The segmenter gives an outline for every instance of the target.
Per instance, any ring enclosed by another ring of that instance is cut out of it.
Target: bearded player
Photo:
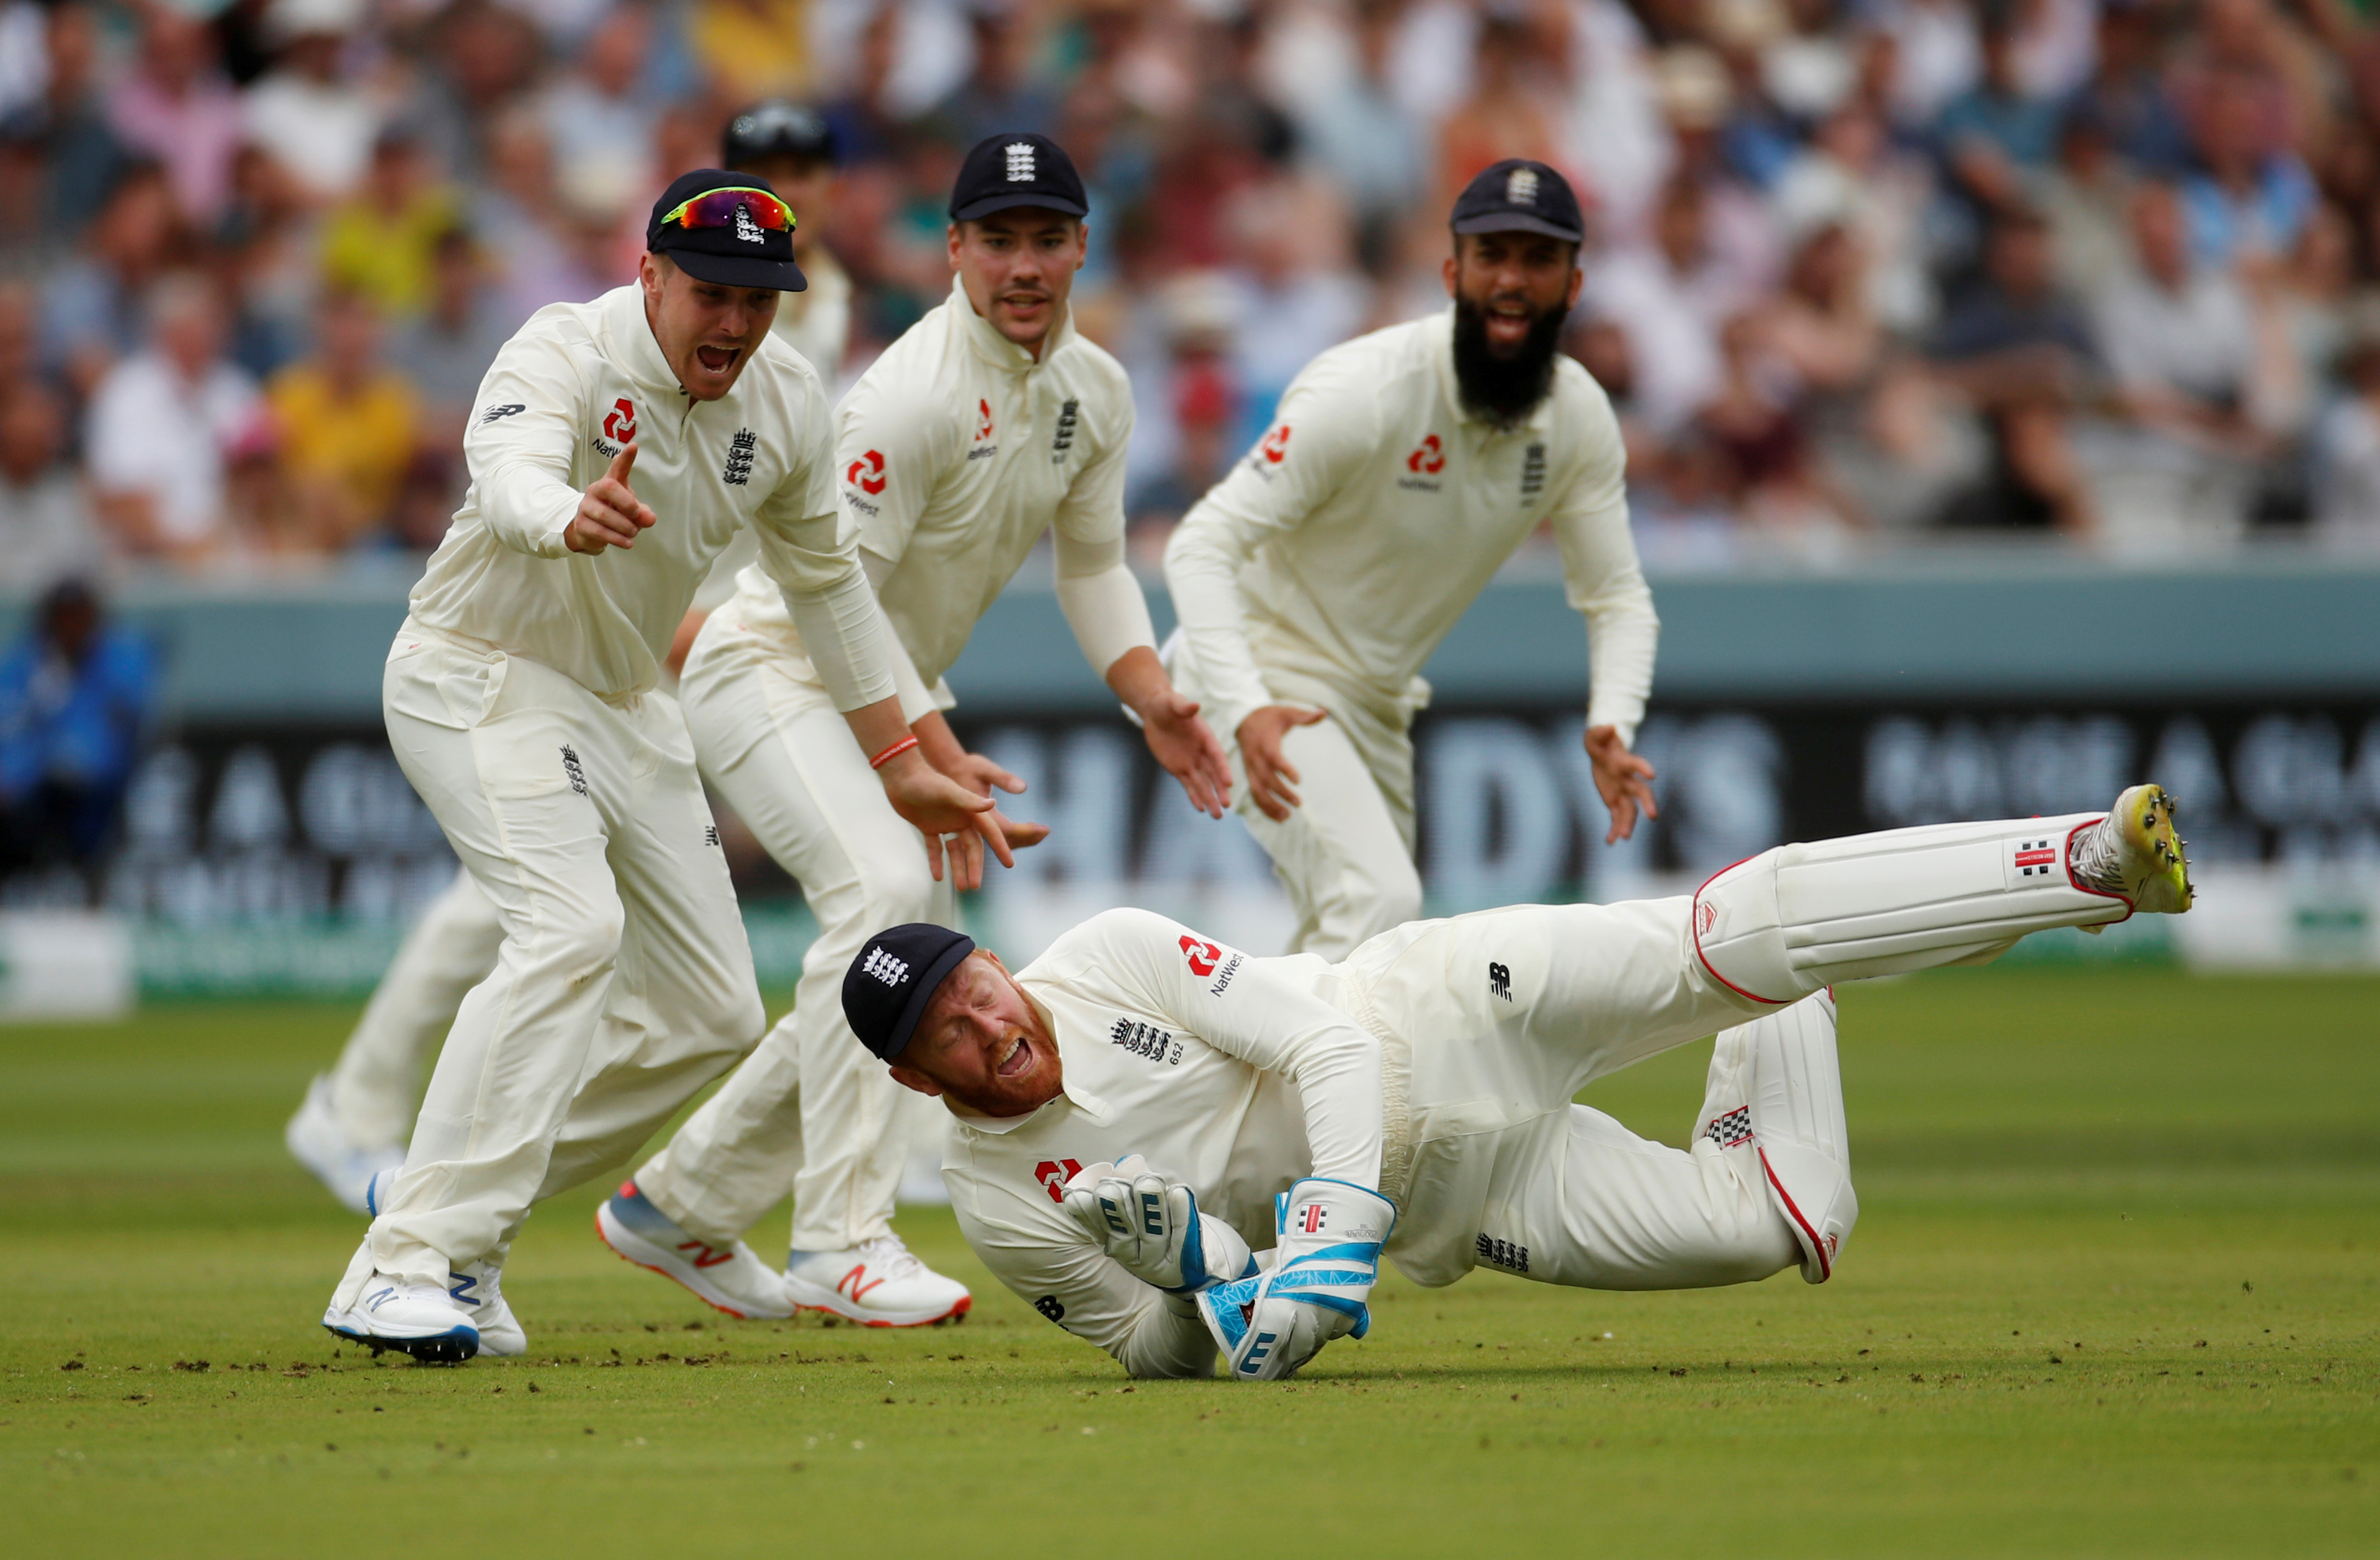
[[[1245,460],[1186,516],[1167,547],[1165,573],[1182,629],[1167,649],[1177,681],[1227,737],[1248,828],[1270,855],[1301,920],[1291,946],[1333,958],[1420,913],[1410,725],[1429,693],[1418,670],[1497,569],[1537,526],[1549,525],[1560,546],[1570,603],[1586,617],[1592,678],[1584,742],[1617,840],[1630,835],[1639,807],[1650,815],[1652,766],[1628,750],[1650,687],[1658,626],[1628,530],[1621,436],[1603,391],[1555,343],[1582,284],[1580,208],[1562,176],[1542,164],[1508,160],[1480,174],[1456,201],[1445,275],[1451,311],[1344,343],[1315,359],[1284,394],[1274,425]]]
[[[1520,907],[1398,927],[1333,965],[1312,954],[1251,958],[1144,910],[1111,910],[1075,928],[1020,972],[941,928],[905,925],[873,937],[847,975],[843,998],[855,1031],[903,1085],[942,1099],[953,1117],[944,1168],[963,1231],[986,1265],[1046,1318],[1112,1354],[1133,1376],[1204,1376],[1220,1353],[1234,1380],[1287,1377],[1335,1336],[1364,1334],[1381,1253],[1416,1284],[1443,1286],[1485,1265],[1545,1284],[1652,1290],[1756,1281],[1792,1264],[1813,1284],[1831,1275],[1856,1218],[1836,1050],[1833,982],[1990,958],[2030,932],[2187,910],[2192,895],[2170,804],[2156,786],[2137,786],[2108,814],[1924,827],[1772,849],[1717,874],[1693,896],[1602,906]],[[1645,1140],[1572,1097],[1589,1081],[1721,1027],[1690,1151]]]

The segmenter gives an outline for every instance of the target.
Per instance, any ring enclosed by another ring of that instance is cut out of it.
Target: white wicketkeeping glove
[[[1063,1200],[1065,1210],[1101,1246],[1107,1255],[1146,1283],[1174,1296],[1187,1296],[1255,1272],[1255,1264],[1245,1239],[1220,1220],[1199,1213],[1192,1188],[1152,1169],[1142,1156],[1131,1153],[1119,1162],[1088,1164],[1067,1181]]]
[[[1270,1271],[1208,1289],[1196,1296],[1196,1306],[1228,1360],[1230,1375],[1238,1381],[1276,1380],[1290,1377],[1330,1341],[1344,1335],[1362,1337],[1370,1324],[1366,1300],[1378,1277],[1378,1255],[1394,1225],[1395,1207],[1375,1190],[1340,1181],[1310,1177],[1298,1181],[1277,1205],[1281,1237]]]

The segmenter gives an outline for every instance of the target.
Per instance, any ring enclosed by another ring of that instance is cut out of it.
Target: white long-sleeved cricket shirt
[[[608,699],[652,689],[674,634],[713,558],[747,525],[759,537],[761,570],[780,597],[778,611],[798,620],[820,676],[840,709],[853,709],[893,693],[889,645],[852,536],[838,516],[832,482],[832,423],[820,377],[783,344],[766,337],[727,396],[697,402],[680,388],[646,321],[640,287],[630,284],[588,303],[542,308],[500,352],[483,381],[465,443],[472,486],[411,597],[412,620],[545,664]],[[564,539],[583,492],[632,438],[639,449],[628,483],[659,519],[630,549],[574,555]]]
[[[1027,1116],[997,1120],[954,1112],[944,1172],[963,1233],[997,1277],[1051,1320],[1116,1355],[1135,1374],[1169,1375],[1197,1368],[1208,1346],[1202,1326],[1107,1257],[1062,1208],[1062,1183],[1083,1165],[1137,1152],[1195,1188],[1201,1211],[1232,1225],[1259,1250],[1274,1245],[1273,1196],[1307,1174],[1378,1187],[1386,1139],[1402,1112],[1385,1079],[1380,1042],[1337,1004],[1340,972],[1315,955],[1251,958],[1150,911],[1109,910],[1069,931],[1016,976],[1057,1037],[1064,1093]]]
[[[1059,598],[1087,661],[1101,676],[1128,649],[1155,642],[1145,600],[1123,558],[1123,484],[1133,417],[1128,381],[1115,360],[1062,319],[1037,360],[978,315],[955,279],[951,296],[902,335],[866,372],[841,404],[835,458],[842,504],[857,525],[860,549],[899,642],[941,708],[955,702],[941,679],[978,623],[1045,530],[1054,530]],[[783,628],[786,611],[763,579],[748,570],[740,579],[735,606],[748,626]]]
[[[1315,678],[1401,725],[1420,703],[1414,682],[1429,655],[1514,549],[1539,523],[1550,523],[1560,550],[1570,604],[1586,616],[1591,668],[1588,725],[1613,725],[1632,742],[1650,689],[1658,625],[1628,528],[1621,436],[1604,393],[1574,360],[1558,356],[1553,389],[1524,421],[1506,429],[1463,409],[1454,378],[1451,311],[1359,337],[1317,357],[1285,392],[1273,426],[1247,457],[1187,515],[1167,548],[1166,574],[1190,659],[1220,730],[1234,731],[1250,712],[1274,701],[1264,674],[1275,669]]]

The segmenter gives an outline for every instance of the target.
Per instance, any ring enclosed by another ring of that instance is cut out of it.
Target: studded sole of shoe
[[[879,1316],[856,1315],[835,1305],[795,1300],[796,1310],[832,1317],[843,1322],[875,1328],[906,1328],[962,1324],[972,1307],[972,1296],[961,1298],[951,1310],[934,1315],[905,1319],[889,1319]]]
[[[346,1330],[325,1323],[325,1330],[343,1340],[368,1347],[375,1357],[386,1351],[405,1353],[419,1363],[431,1365],[456,1365],[468,1361],[480,1352],[477,1332],[468,1330],[415,1339],[396,1339]]]

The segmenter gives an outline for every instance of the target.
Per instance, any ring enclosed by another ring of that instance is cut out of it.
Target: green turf
[[[1294,1384],[1127,1383],[1110,1362],[990,1286],[942,1215],[904,1215],[917,1249],[978,1287],[965,1327],[898,1334],[722,1321],[592,1242],[592,1188],[542,1209],[516,1249],[505,1286],[533,1338],[529,1359],[437,1371],[335,1349],[313,1323],[358,1231],[281,1156],[278,1126],[346,1027],[346,1010],[285,1006],[163,1009],[119,1028],[0,1030],[0,1485],[10,1555],[828,1555],[1275,1554],[1284,1539],[1345,1538],[1380,1554],[2323,1555],[2380,1551],[2380,1028],[2374,979],[2251,980],[2043,970],[1949,972],[1845,993],[1843,1050],[1864,1215],[1838,1279],[1672,1296],[1572,1293],[1485,1273],[1444,1292],[1385,1282],[1372,1341],[1337,1346]],[[1698,1103],[1705,1045],[1644,1066],[1591,1096],[1642,1128],[1676,1139]]]

